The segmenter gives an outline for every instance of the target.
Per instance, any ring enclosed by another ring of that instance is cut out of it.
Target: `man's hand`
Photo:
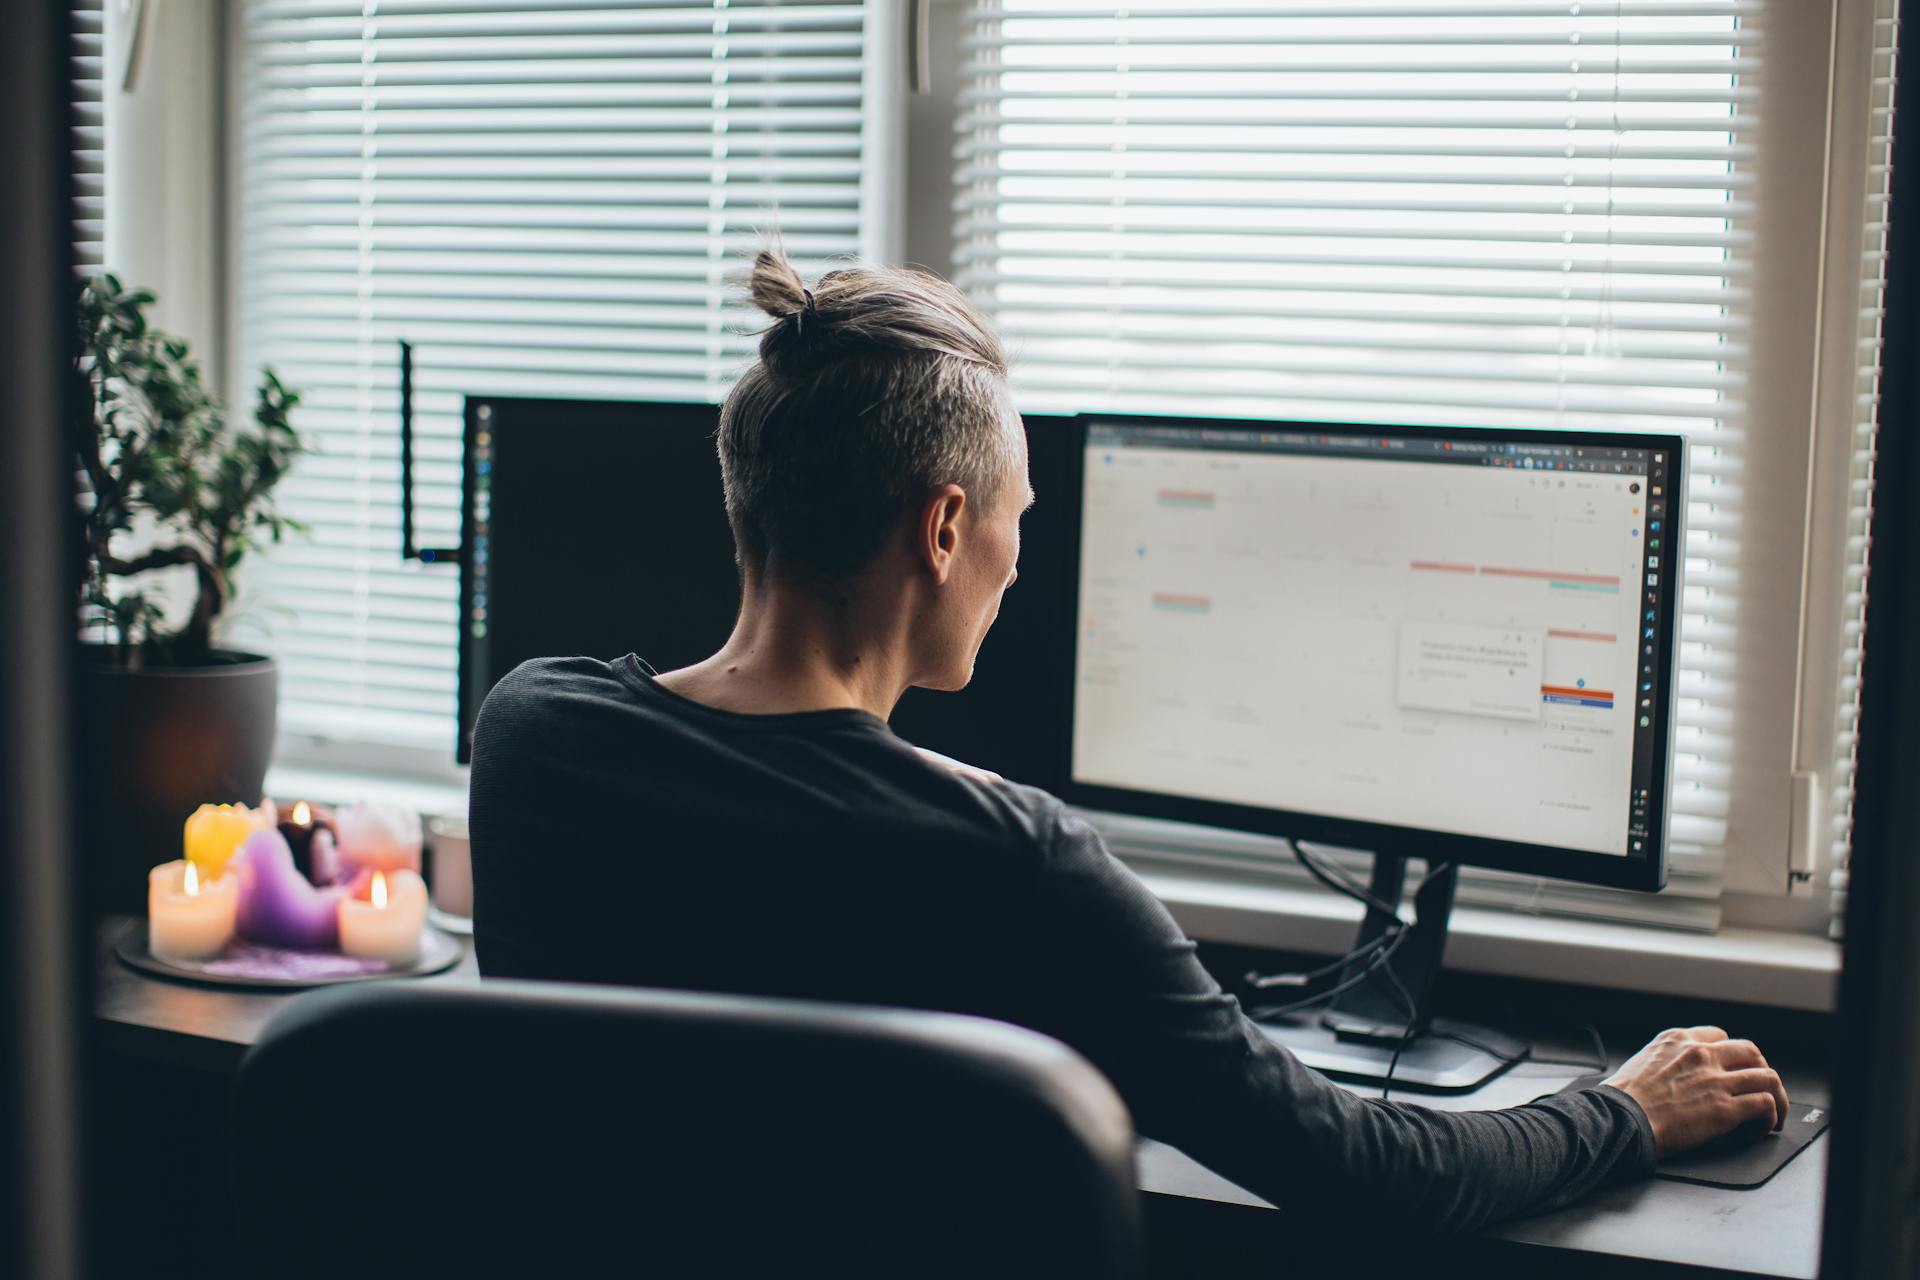
[[[1706,1026],[1664,1031],[1605,1082],[1633,1097],[1649,1118],[1660,1156],[1685,1152],[1750,1122],[1778,1130],[1788,1117],[1788,1096],[1780,1079],[1751,1041],[1730,1039],[1721,1028]]]
[[[915,749],[924,759],[979,782],[996,783],[1005,781],[998,773],[971,765],[927,748],[915,746]]]

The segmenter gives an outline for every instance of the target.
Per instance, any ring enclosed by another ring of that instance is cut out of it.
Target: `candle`
[[[424,882],[417,872],[403,868],[391,873],[378,870],[362,874],[338,905],[338,929],[341,951],[353,957],[385,960],[396,968],[412,964],[419,954],[428,898]]]
[[[241,937],[265,945],[304,950],[333,950],[338,944],[338,901],[345,891],[340,887],[317,889],[296,869],[290,847],[277,830],[257,831],[244,842],[232,863],[239,882],[237,929]]]
[[[351,879],[364,870],[376,870],[390,873],[403,869],[418,872],[421,864],[422,830],[419,814],[390,805],[355,804],[341,807],[334,817],[335,835],[341,862],[341,874]]]
[[[157,958],[172,961],[204,959],[220,953],[235,934],[238,880],[230,874],[202,882],[196,864],[184,858],[152,868],[149,878],[149,951]]]
[[[201,880],[211,880],[221,875],[233,854],[246,839],[264,826],[272,826],[271,811],[265,804],[258,812],[243,805],[203,804],[187,820],[185,826],[185,858],[195,864]]]
[[[301,800],[292,806],[278,824],[278,829],[290,846],[296,866],[311,883],[321,886],[332,884],[340,877],[333,821],[325,809]]]
[[[304,869],[310,881],[318,886],[339,884],[343,878],[341,861],[338,853],[334,832],[330,829],[322,829],[315,832],[310,840],[308,864]]]

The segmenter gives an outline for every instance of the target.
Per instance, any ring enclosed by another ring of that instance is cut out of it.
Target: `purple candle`
[[[317,890],[296,868],[290,846],[276,829],[258,831],[242,843],[231,864],[240,878],[236,929],[240,937],[265,945],[304,950],[335,950],[338,946],[338,902],[344,887]]]

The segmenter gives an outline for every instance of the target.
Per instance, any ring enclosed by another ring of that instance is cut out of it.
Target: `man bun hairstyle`
[[[842,579],[869,564],[896,521],[940,484],[957,484],[984,509],[998,502],[1024,448],[1006,387],[1007,367],[998,337],[958,288],[931,274],[895,268],[851,267],[827,272],[810,288],[779,249],[758,252],[746,281],[750,300],[773,321],[761,334],[758,358],[734,387],[722,407],[718,440],[727,512],[742,565],[785,578],[819,581]]]

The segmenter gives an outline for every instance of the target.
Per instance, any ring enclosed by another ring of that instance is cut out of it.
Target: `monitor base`
[[[1406,857],[1376,853],[1367,895],[1369,903],[1352,950],[1322,1014],[1279,1018],[1260,1027],[1270,1038],[1290,1049],[1309,1066],[1347,1080],[1387,1082],[1402,1087],[1433,1092],[1468,1092],[1530,1055],[1527,1043],[1492,1028],[1433,1016],[1433,992],[1440,972],[1459,871],[1453,864],[1430,865],[1414,896],[1414,918],[1409,925],[1385,907],[1401,902],[1406,882]]]
[[[1494,1029],[1442,1019],[1434,1020],[1428,1031],[1410,1038],[1394,1064],[1396,1044],[1339,1035],[1316,1018],[1304,1021],[1257,1023],[1265,1037],[1289,1050],[1306,1065],[1334,1078],[1358,1082],[1384,1083],[1391,1064],[1393,1088],[1432,1093],[1461,1093],[1473,1091],[1531,1054],[1528,1044]]]

